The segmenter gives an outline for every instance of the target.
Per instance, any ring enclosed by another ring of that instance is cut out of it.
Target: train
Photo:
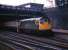
[[[3,25],[6,25],[3,27],[5,27],[9,30],[16,30],[17,32],[21,32],[29,34],[33,34],[42,35],[53,35],[54,33],[52,31],[52,25],[53,27],[52,22],[50,19],[51,18],[45,17],[41,16],[43,17],[35,17],[27,18],[16,21],[11,21],[7,22]]]
[[[51,30],[52,29],[52,25],[51,20],[47,17],[34,17],[36,18],[31,18],[19,20],[19,24],[20,23],[18,27],[18,29],[22,31],[23,32],[28,33],[32,33],[41,35],[45,34],[48,35],[52,35],[53,34]]]

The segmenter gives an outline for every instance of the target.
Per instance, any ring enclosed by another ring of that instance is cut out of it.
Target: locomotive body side
[[[49,24],[49,22],[47,18],[44,18],[41,17],[37,18],[32,18],[20,20],[21,24],[20,25],[20,30],[22,30],[22,32],[30,33],[43,34],[51,34],[49,33],[51,30],[51,24]]]

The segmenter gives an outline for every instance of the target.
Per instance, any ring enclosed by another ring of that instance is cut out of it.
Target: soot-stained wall
[[[49,8],[51,9],[47,9],[47,12],[46,10],[48,17],[50,17],[52,19],[53,23],[53,28],[66,29],[68,29],[68,9],[66,8]]]

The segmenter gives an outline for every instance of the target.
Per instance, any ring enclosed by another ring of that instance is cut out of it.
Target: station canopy
[[[41,16],[43,13],[41,14],[41,11],[43,11],[43,8],[42,8],[44,3],[44,7],[48,8],[57,7],[55,6],[55,0],[0,0],[0,15],[1,17],[0,17],[0,20],[2,20],[3,21],[4,20],[4,21],[9,21],[9,20],[18,20],[18,19],[27,18],[34,15],[37,15],[37,16],[40,15]],[[23,8],[23,5],[27,4],[27,6],[26,7],[28,7],[28,8]],[[30,4],[32,5],[31,8],[29,8],[30,7]],[[23,16],[23,14],[26,14]],[[40,8],[38,8],[39,6]],[[31,10],[30,12],[29,10]],[[29,3],[30,3],[30,4]],[[32,3],[32,4],[31,3]],[[34,3],[34,4],[33,4]],[[35,3],[36,3],[36,4]],[[22,7],[22,8],[21,7]]]
[[[28,3],[37,3],[44,4],[44,7],[49,8],[56,7],[55,2],[55,0],[0,0],[0,4],[10,5],[15,6],[17,6]]]

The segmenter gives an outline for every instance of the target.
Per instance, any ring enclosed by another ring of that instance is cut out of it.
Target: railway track
[[[0,43],[4,44],[4,45],[10,46],[10,48],[12,48],[13,50],[35,50],[32,47],[29,46],[24,44],[22,44],[15,41],[9,40],[9,39],[4,40],[3,38],[2,39],[0,39]],[[6,40],[8,40],[6,41]]]
[[[68,48],[68,43],[63,43],[63,42],[61,42],[62,40],[59,41],[56,41],[56,39],[54,39],[53,40],[50,38],[49,40],[48,38],[33,37],[33,36],[24,35],[24,34],[17,34],[17,33],[13,34],[13,36],[16,36],[16,39],[18,37],[19,39],[23,38],[22,39],[24,38],[25,39],[25,38],[28,38],[27,40],[32,41],[33,40],[46,44],[46,43],[51,45],[53,45],[58,47],[58,46],[63,48]],[[12,32],[10,34],[9,36],[11,36]],[[5,34],[5,35],[8,35],[8,34]],[[24,37],[22,38],[22,37]],[[16,35],[17,35],[17,36]],[[19,37],[18,36],[19,36]],[[31,40],[30,40],[31,39]],[[41,39],[41,40],[40,40]]]
[[[55,36],[50,38],[51,39],[56,41],[65,42],[63,43],[68,43],[68,35],[64,34],[62,34],[58,33],[60,34],[55,34]]]
[[[36,50],[38,50],[43,49],[43,50],[47,49],[50,50],[48,49],[52,50],[50,49],[55,50],[63,50],[60,48],[55,46],[49,45],[45,43],[39,42],[40,41],[36,39],[36,40],[30,37],[29,39],[27,35],[27,38],[26,35],[16,33],[10,32],[1,32],[0,35],[0,40],[5,41],[3,42],[11,43],[22,46],[24,44],[31,47],[32,48]]]

